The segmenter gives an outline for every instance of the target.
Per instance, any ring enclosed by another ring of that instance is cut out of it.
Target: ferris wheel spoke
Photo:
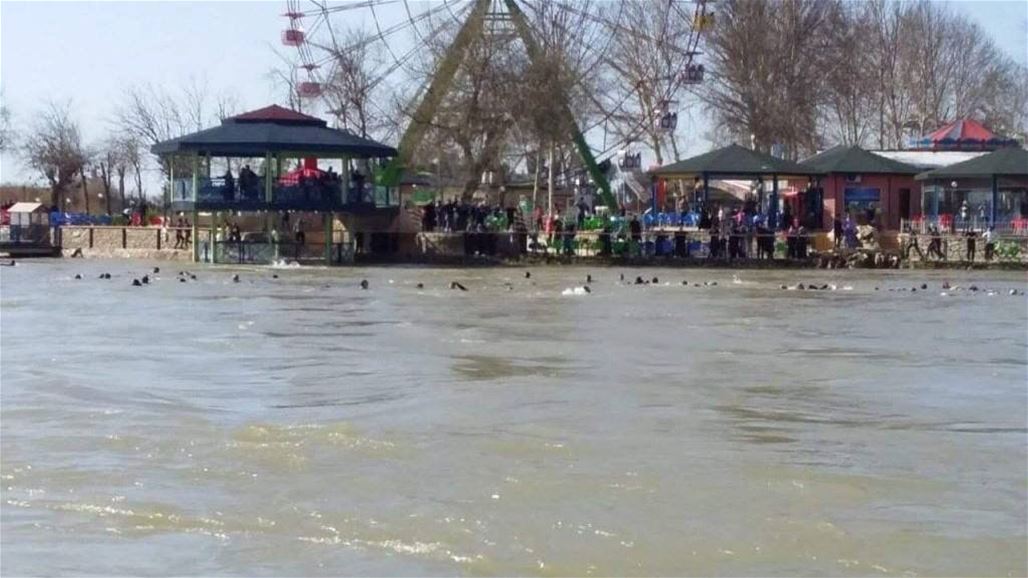
[[[416,44],[396,62],[391,65],[373,82],[373,86],[377,86],[392,74],[403,67],[416,55],[422,52],[423,48]],[[435,27],[432,31],[423,41],[430,42],[439,36],[443,31],[443,27]],[[471,4],[467,4],[462,11],[463,12],[470,10]]]
[[[405,22],[401,22],[385,30],[383,30],[376,12],[372,5],[371,11],[379,39],[383,42],[388,53],[396,65],[396,69],[403,68],[403,64],[394,51],[389,43],[385,42],[385,36],[408,28],[415,25],[415,22],[425,20],[429,18],[433,15],[439,13],[449,7],[444,3],[437,7],[425,11]]]
[[[411,10],[410,5],[408,0],[402,0],[403,6],[405,11],[412,30],[413,30],[416,40],[419,43],[423,42],[422,36],[418,28]]]
[[[325,7],[320,11],[327,14],[367,8],[373,6],[381,6],[398,3],[401,0],[365,0],[358,2],[351,2],[334,6],[328,6],[326,2],[314,2],[315,4]]]
[[[589,12],[587,8],[583,10],[574,8],[571,2],[564,2],[560,4],[562,10],[566,10],[580,18],[589,19],[595,24],[601,24],[594,27],[594,36],[583,40],[580,44],[587,46],[591,46],[596,35],[605,35],[606,39],[602,49],[596,55],[591,64],[583,65],[578,80],[571,85],[576,88],[587,78],[592,77],[597,68],[606,61],[606,56],[614,42],[616,35],[609,33],[607,21],[600,23],[588,16]],[[620,22],[622,18],[625,2],[618,2],[618,10],[615,22]],[[538,17],[541,8],[533,2],[522,0],[527,6],[535,6],[534,11]],[[585,63],[585,55],[593,50],[583,51],[583,57],[581,63]]]
[[[678,114],[669,112],[690,84],[698,82],[691,74],[704,26],[710,23],[706,0],[693,0],[693,11],[680,0],[662,0],[646,6],[627,0],[617,0],[614,7],[606,0],[515,0],[521,11],[501,0],[493,0],[490,12],[495,14],[484,34],[498,33],[494,50],[515,51],[509,56],[522,63],[527,48],[520,45],[501,15],[507,11],[522,12],[533,37],[545,48],[558,50],[565,61],[559,74],[569,101],[580,103],[589,111],[578,125],[587,134],[613,122],[615,139],[604,138],[604,146],[592,150],[599,158],[643,138],[675,138],[670,131],[653,133],[655,121],[661,130]],[[286,0],[293,44],[283,32],[283,43],[295,47],[293,83],[313,85],[317,97],[347,125],[356,118],[339,81],[342,68],[348,61],[360,62],[363,88],[378,95],[392,94],[389,99],[369,98],[365,110],[377,111],[375,131],[403,129],[405,96],[433,75],[431,64],[446,48],[437,39],[453,32],[453,25],[462,26],[472,8],[483,3],[464,0],[445,0],[423,7],[412,0],[354,0],[341,5],[330,5],[330,0]],[[632,42],[655,47],[653,57],[639,58],[637,64],[613,67],[621,60],[616,56]],[[349,35],[334,17],[345,12],[365,24],[364,36]],[[507,138],[528,142],[532,131],[515,120]],[[629,77],[634,84],[614,85],[606,93],[597,86]],[[356,53],[373,47],[375,52]],[[422,94],[424,87],[411,94]]]

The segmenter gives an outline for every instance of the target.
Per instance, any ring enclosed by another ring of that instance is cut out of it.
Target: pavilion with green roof
[[[770,177],[772,181],[772,191],[768,203],[767,217],[769,226],[773,228],[777,227],[778,197],[778,180],[793,177],[813,177],[821,172],[802,164],[779,158],[735,144],[731,145],[655,169],[651,174],[660,179],[675,180],[691,179],[698,185],[702,181],[702,188],[697,187],[697,191],[702,193],[701,203],[708,203],[710,196],[709,180],[714,179],[759,178]]]
[[[170,169],[171,188],[169,203],[173,211],[191,214],[194,261],[199,259],[197,224],[200,213],[212,213],[212,233],[220,214],[264,214],[266,230],[274,227],[268,223],[268,215],[292,212],[315,213],[324,220],[325,260],[331,262],[332,224],[335,213],[366,214],[381,211],[398,211],[398,200],[393,189],[376,185],[369,169],[371,162],[397,156],[397,149],[340,129],[330,128],[324,120],[279,106],[273,105],[226,119],[218,126],[156,144],[151,149]],[[318,167],[319,160],[341,162],[341,173]],[[225,174],[212,174],[212,159],[224,162]],[[363,161],[365,168],[363,174],[352,162]],[[212,251],[212,260],[217,260],[218,251]],[[241,169],[251,163],[253,168],[245,171]]]
[[[967,203],[969,211],[968,220],[972,221],[983,212],[987,215],[989,226],[1012,226],[1016,229],[1023,229],[1028,219],[1028,151],[1018,146],[1000,149],[976,158],[919,174],[915,178],[923,183],[924,204],[926,216],[945,220],[955,226],[972,227],[975,223],[959,223],[962,204]],[[978,227],[984,227],[986,223],[978,223]]]
[[[911,219],[916,208],[920,205],[913,177],[920,170],[916,167],[881,156],[857,146],[840,145],[803,160],[802,164],[821,173],[817,180],[822,195],[823,225],[828,230],[836,218],[842,219],[847,214],[856,221],[870,221],[884,229],[899,229],[902,221]]]

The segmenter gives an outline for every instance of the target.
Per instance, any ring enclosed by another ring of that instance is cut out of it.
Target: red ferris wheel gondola
[[[305,34],[302,29],[292,28],[282,31],[282,43],[287,46],[291,46],[296,47],[302,45],[305,41]]]

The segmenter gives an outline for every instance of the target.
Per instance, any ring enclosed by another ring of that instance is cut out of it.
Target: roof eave
[[[175,154],[186,154],[239,155],[263,156],[263,154],[281,152],[321,154],[327,153],[372,158],[394,157],[398,155],[396,148],[371,145],[355,145],[342,147],[323,145],[307,145],[301,146],[260,143],[237,143],[212,145],[207,143],[168,142],[154,145],[150,149],[152,153],[161,156]]]

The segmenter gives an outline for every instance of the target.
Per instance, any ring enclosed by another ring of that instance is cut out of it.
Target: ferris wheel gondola
[[[306,14],[300,10],[299,2],[295,0],[288,0],[287,5],[287,12],[282,15],[288,19],[288,27],[282,33],[281,40],[283,45],[295,48],[301,63],[296,67],[306,71],[305,79],[299,79],[294,83],[296,96],[302,99],[316,98],[322,95],[322,84],[316,73],[319,65],[313,61],[313,55],[308,44],[308,37],[303,25]]]

